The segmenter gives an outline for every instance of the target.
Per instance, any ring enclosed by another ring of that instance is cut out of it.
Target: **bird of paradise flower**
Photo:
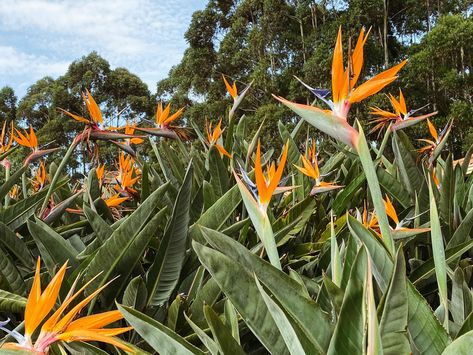
[[[58,298],[67,267],[67,262],[62,266],[44,290],[41,290],[40,269],[41,262],[39,257],[36,266],[36,270],[30,293],[27,300],[24,317],[25,333],[21,334],[16,331],[11,331],[5,327],[9,320],[0,323],[0,329],[11,335],[17,341],[4,343],[0,348],[28,351],[40,355],[48,355],[51,345],[62,342],[89,341],[96,341],[110,344],[128,352],[133,350],[114,336],[132,330],[132,327],[110,328],[105,327],[123,318],[118,310],[110,311],[86,316],[79,318],[79,314],[109,283],[101,287],[82,300],[73,305],[73,303],[93,280],[91,280],[74,293],[74,285],[60,306],[47,318],[48,314],[53,310]],[[39,335],[33,340],[34,334],[42,322],[43,323],[39,331]]]

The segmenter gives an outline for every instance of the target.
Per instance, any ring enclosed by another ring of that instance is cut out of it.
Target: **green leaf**
[[[210,245],[241,265],[251,274],[255,274],[258,278],[269,290],[277,299],[278,301],[291,316],[298,321],[301,327],[312,342],[318,344],[319,349],[327,349],[332,333],[333,327],[327,314],[311,299],[305,297],[306,291],[304,287],[284,273],[257,256],[249,252],[243,245],[219,232],[202,227],[202,234],[205,239]],[[319,324],[317,331],[314,331],[313,324]],[[238,309],[237,305],[232,301],[234,305]]]
[[[338,193],[333,203],[332,208],[336,216],[338,216],[344,212],[350,205],[351,201],[352,201],[354,196],[358,191],[361,187],[365,181],[365,174],[361,173],[345,187]]]
[[[409,310],[408,323],[408,328],[410,336],[419,352],[423,354],[441,354],[449,342],[450,340],[447,333],[433,313],[428,303],[409,281],[408,284],[408,306]]]
[[[384,354],[389,355],[407,354],[410,353],[410,347],[407,335],[408,304],[407,299],[406,270],[404,255],[401,248],[399,248],[396,255],[396,261],[392,278],[386,293],[384,305],[380,323],[380,328]]]
[[[366,303],[367,309],[366,313],[367,323],[367,348],[366,353],[369,354],[383,355],[384,354],[379,326],[374,297],[374,293],[373,280],[371,269],[371,262],[369,258],[367,258],[367,267],[366,290]]]
[[[7,226],[4,223],[0,222],[0,243],[12,254],[25,266],[33,270],[35,264],[33,259],[25,243],[21,237],[19,237]]]
[[[411,206],[411,200],[409,197],[409,193],[404,188],[400,182],[390,174],[380,167],[378,167],[376,171],[380,185],[390,194],[394,199],[400,203],[402,207],[407,208]]]
[[[337,324],[327,352],[328,355],[337,354],[364,354],[364,344],[365,334],[364,332],[366,319],[364,314],[365,300],[365,293],[364,286],[366,281],[367,267],[367,256],[365,248],[361,248],[359,251],[354,263],[351,274],[344,297]]]
[[[269,259],[272,265],[279,269],[282,269],[275,239],[270,221],[266,212],[262,210],[246,187],[235,173],[235,178],[247,211],[259,238],[262,242]]]
[[[470,354],[472,350],[473,346],[473,331],[464,334],[456,339],[449,345],[448,345],[442,353],[442,355],[455,355]]]
[[[360,123],[358,121],[358,128],[359,132],[358,139],[358,153],[366,178],[377,217],[382,236],[382,241],[385,245],[389,253],[393,255],[395,251],[394,248],[394,242],[390,230],[389,222],[387,216],[381,191],[375,168],[373,163],[368,145]]]
[[[226,165],[220,155],[218,149],[214,146],[212,146],[209,151],[209,163],[210,183],[217,197],[219,198],[225,194],[228,190],[229,182],[229,176]]]
[[[425,279],[432,275],[435,271],[435,263],[433,258],[430,258],[417,268],[413,270],[409,276],[410,281],[415,285],[419,283],[420,281]],[[466,242],[449,249],[445,250],[445,259],[447,264],[454,261],[462,255],[473,247],[473,240],[471,240]]]
[[[9,286],[9,290],[16,294],[25,295],[26,291],[26,286],[22,276],[13,262],[9,256],[0,248],[0,278],[3,278]]]
[[[141,276],[137,276],[131,280],[126,288],[124,292],[122,301],[125,306],[131,307],[137,310],[141,310],[145,307],[147,299],[147,292],[146,285],[144,281]]]
[[[230,329],[226,327],[224,323],[220,320],[218,316],[212,308],[208,305],[204,305],[204,314],[206,319],[214,338],[217,343],[221,353],[224,354],[229,354],[242,355],[246,354],[241,347],[233,337]]]
[[[0,188],[0,200],[3,201],[5,197],[10,191],[15,184],[17,183],[18,179],[20,179],[23,173],[26,172],[29,166],[27,165],[23,165],[23,166],[12,175],[11,175],[9,179],[2,184]]]
[[[420,353],[433,354],[440,354],[447,345],[449,341],[449,337],[446,331],[441,325],[427,302],[416,289],[410,281],[407,285],[408,297],[408,330],[411,338]],[[365,229],[366,233],[354,233],[366,247],[373,262],[375,269],[379,271],[374,273],[376,280],[381,289],[384,290],[383,285],[387,286],[391,277],[394,268],[394,264],[383,245],[376,240],[378,239]],[[350,215],[348,224],[352,227],[358,225],[359,229],[364,227]],[[353,228],[354,232],[357,229]]]
[[[367,229],[356,219],[350,215],[348,217],[348,225],[351,233],[359,239],[366,247],[373,261],[373,273],[382,291],[385,291],[388,286],[389,280],[392,274],[394,265],[392,260],[384,246],[379,240],[379,238]]]
[[[207,269],[223,291],[237,309],[248,326],[266,348],[271,352],[275,354],[286,354],[288,352],[283,340],[280,336],[276,326],[257,288],[253,278],[240,264],[232,260],[223,254],[193,241],[193,247],[203,265]]]
[[[46,265],[51,276],[55,274],[57,266],[61,266],[68,260],[68,265],[75,269],[78,265],[76,258],[77,252],[68,241],[67,241],[59,234],[39,219],[36,219],[35,222],[29,221],[27,222],[28,228],[45,261]],[[51,260],[52,264],[47,263],[48,258]]]
[[[450,249],[456,246],[469,240],[470,233],[473,226],[473,209],[470,209],[465,217],[455,231],[453,235],[449,241],[447,245],[447,249]]]
[[[425,180],[420,170],[412,153],[415,150],[410,143],[404,133],[399,131],[394,134],[392,141],[393,145],[393,150],[396,160],[397,166],[399,169],[401,180],[411,197],[418,195],[422,206],[428,206],[427,194],[425,190]]]
[[[205,331],[203,330],[197,325],[184,313],[184,316],[188,323],[191,327],[194,332],[199,338],[205,347],[209,350],[212,355],[217,355],[219,352],[219,347],[216,343],[211,337],[207,335]]]
[[[284,312],[270,296],[266,292],[261,285],[256,276],[255,281],[258,288],[264,301],[284,340],[289,351],[292,355],[305,354],[315,353],[317,351],[314,345],[309,352],[309,348],[306,352],[299,339],[295,330],[292,326],[290,321],[286,316]]]
[[[148,300],[147,305],[151,305],[155,306],[160,305],[168,300],[178,281],[185,255],[189,222],[190,218],[189,211],[191,198],[192,180],[192,162],[190,162],[185,175],[184,180],[175,202],[170,222],[161,241],[155,260],[149,269],[147,277]]]
[[[10,292],[0,289],[0,311],[2,312],[23,313],[26,307],[27,300],[26,298]]]
[[[155,320],[129,307],[117,304],[117,308],[121,312],[125,319],[144,340],[156,351],[163,355],[173,355],[177,354],[181,355],[192,354],[205,355],[202,351],[191,344],[171,330]]]
[[[193,239],[197,239],[199,237],[198,230],[194,227],[198,225],[207,227],[211,229],[221,230],[224,225],[241,202],[241,195],[238,186],[235,185],[231,188],[208,209],[205,211],[190,229],[189,233]]]
[[[168,182],[153,192],[144,203],[139,206],[112,234],[98,250],[86,269],[86,279],[90,280],[97,275],[101,273],[89,286],[85,291],[89,294],[106,283],[115,274],[117,266],[127,254],[137,254],[133,248],[135,239],[139,236],[140,232],[146,224],[156,208],[168,188]],[[131,272],[129,265],[126,269]]]
[[[446,316],[445,315],[444,326],[448,333],[448,300],[447,277],[447,266],[445,258],[445,253],[442,232],[436,204],[432,189],[432,184],[429,183],[430,209],[431,237],[432,252],[435,266],[435,270],[438,286],[441,304],[443,305]]]

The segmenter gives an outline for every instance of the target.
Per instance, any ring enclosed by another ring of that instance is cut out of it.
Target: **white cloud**
[[[0,71],[10,70],[14,73],[25,74],[29,69],[32,74],[43,71],[42,75],[61,75],[66,69],[68,63],[95,50],[111,63],[112,67],[123,66],[139,75],[153,90],[156,81],[164,77],[173,64],[177,64],[185,48],[184,33],[188,25],[192,12],[199,7],[203,7],[204,0],[81,0],[0,0],[0,47]],[[6,58],[1,58],[6,52]]]
[[[10,46],[4,46],[0,45],[0,71],[6,76],[19,75],[31,73],[32,74],[44,76],[45,75],[56,76],[64,73],[70,63],[63,61],[51,61],[51,59],[43,56],[38,56],[17,51],[16,49]]]

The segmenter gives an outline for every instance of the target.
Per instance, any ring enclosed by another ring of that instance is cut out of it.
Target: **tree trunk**
[[[384,16],[383,21],[383,37],[384,57],[384,62],[385,68],[387,68],[389,63],[389,56],[387,39],[388,35],[388,0],[384,0],[383,3]]]

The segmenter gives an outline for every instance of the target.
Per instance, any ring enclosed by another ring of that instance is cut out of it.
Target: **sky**
[[[19,99],[24,95],[28,87],[44,76],[51,76],[55,78],[65,73],[69,64],[94,50],[109,62],[112,68],[124,67],[140,77],[148,86],[151,92],[155,92],[156,82],[166,77],[170,68],[179,62],[187,46],[184,36],[193,12],[205,7],[206,0],[0,0],[0,88],[6,85],[12,86]]]

